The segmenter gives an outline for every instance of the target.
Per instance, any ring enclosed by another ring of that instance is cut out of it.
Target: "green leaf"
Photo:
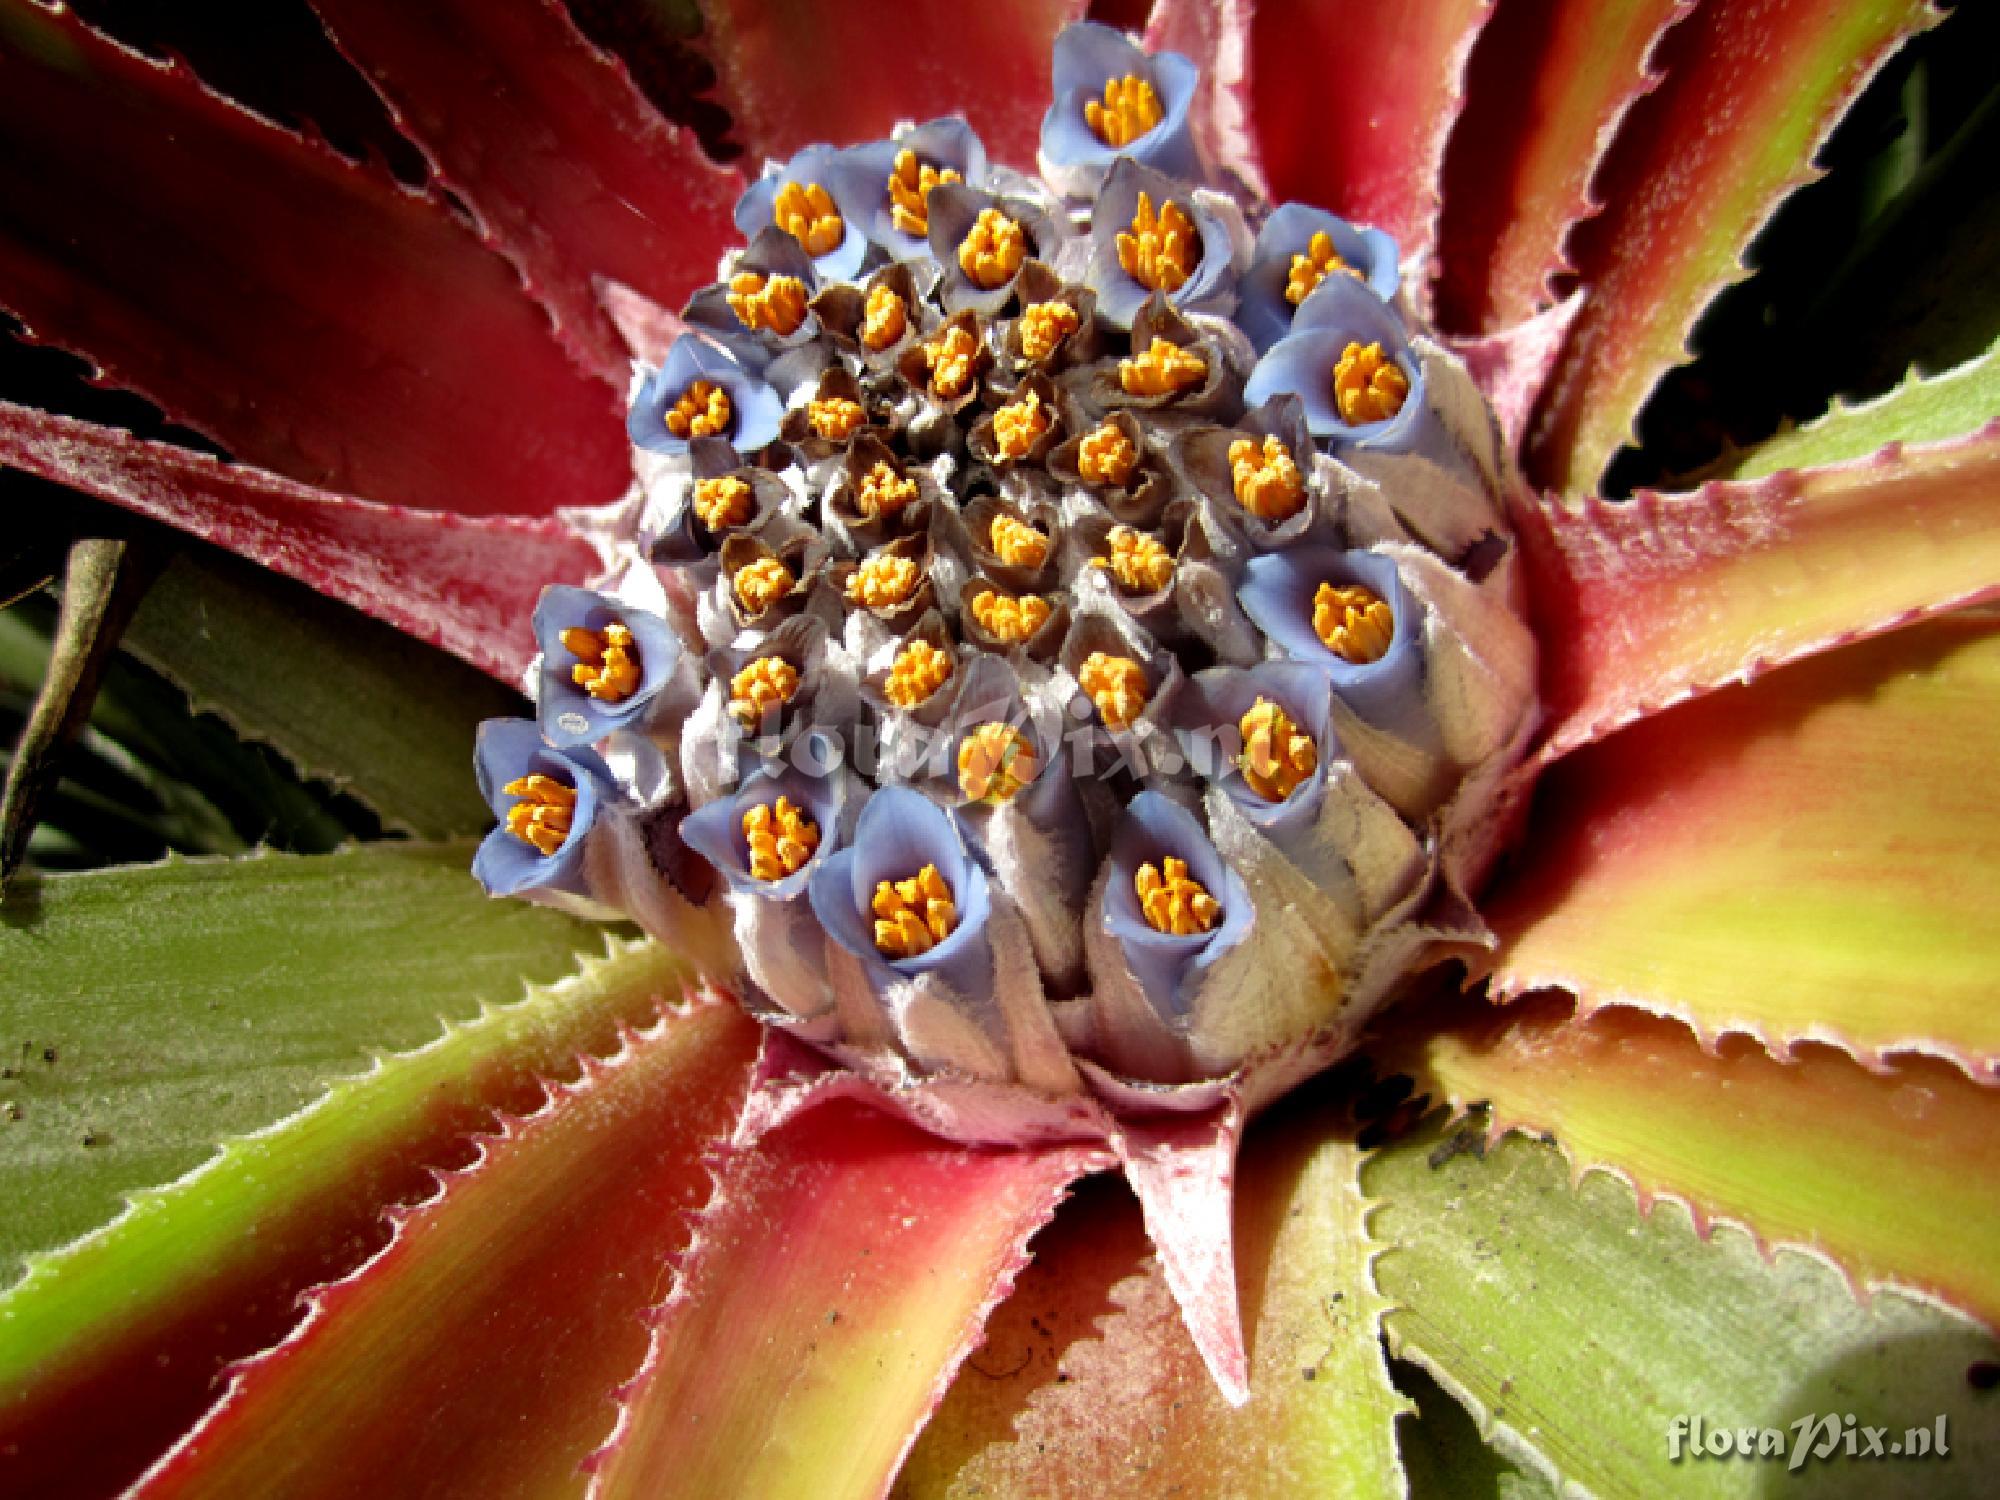
[[[1484,1154],[1439,1152],[1440,1132],[1431,1127],[1381,1150],[1364,1169],[1363,1185],[1384,1202],[1370,1226],[1391,1247],[1378,1262],[1378,1280],[1397,1308],[1387,1319],[1393,1348],[1422,1364],[1475,1409],[1501,1446],[1599,1494],[1754,1496],[1788,1480],[1784,1458],[1669,1458],[1676,1417],[1699,1417],[1711,1428],[1784,1428],[1808,1415],[1849,1415],[1900,1440],[1907,1429],[1946,1421],[1948,1458],[1833,1460],[1812,1463],[1801,1493],[1983,1495],[2000,1456],[2000,1405],[1968,1382],[1968,1365],[2000,1355],[1992,1335],[1939,1308],[1886,1292],[1861,1305],[1837,1272],[1812,1256],[1783,1249],[1767,1262],[1746,1234],[1723,1226],[1703,1240],[1677,1205],[1661,1204],[1643,1219],[1627,1184],[1595,1173],[1575,1188],[1556,1148],[1514,1136]]]
[[[1867,456],[1891,442],[1916,443],[1939,441],[1967,433],[2000,415],[2000,342],[1996,342],[1986,353],[1939,376],[1924,379],[1913,369],[1898,388],[1879,398],[1850,407],[1836,402],[1826,415],[1805,426],[1779,436],[1745,453],[1728,476],[1739,479],[1759,478],[1784,470],[1819,466]]]
[[[1472,1416],[1419,1365],[1396,1360],[1392,1367],[1396,1384],[1416,1405],[1416,1417],[1400,1425],[1400,1449],[1411,1500],[1554,1500],[1557,1491],[1538,1471],[1514,1463],[1486,1444]]]
[[[523,712],[522,697],[475,669],[335,600],[212,548],[182,552],[159,578],[127,631],[127,649],[185,689],[196,709],[217,713],[242,735],[273,745],[303,772],[351,793],[399,828],[430,838],[480,831],[492,821],[471,774],[473,738],[481,719]]]
[[[591,929],[554,912],[486,899],[468,872],[470,845],[431,847],[382,844],[316,857],[270,855],[21,879],[0,920],[0,1183],[0,1279],[12,1281],[16,1256],[65,1242],[111,1218],[126,1191],[168,1180],[200,1162],[226,1136],[260,1128],[311,1101],[328,1080],[366,1066],[372,1047],[407,1048],[434,1038],[440,1017],[464,1020],[485,1003],[517,998],[523,981],[550,981],[573,967],[576,952],[598,945]]]

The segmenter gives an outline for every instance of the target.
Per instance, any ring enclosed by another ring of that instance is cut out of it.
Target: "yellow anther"
[[[959,785],[963,795],[972,801],[1004,802],[1010,800],[1038,774],[1040,767],[1033,747],[1019,731],[1000,722],[981,723],[961,742],[957,759]]]
[[[716,532],[745,524],[754,511],[754,492],[749,482],[736,475],[724,475],[696,482],[693,495],[693,508],[697,517],[708,530]]]
[[[1394,632],[1394,614],[1387,602],[1362,585],[1321,582],[1314,599],[1313,622],[1316,634],[1328,648],[1353,665],[1365,665],[1379,660],[1388,652]]]
[[[911,878],[900,881],[879,881],[873,898],[874,940],[878,951],[892,960],[919,956],[952,934],[958,918],[952,893],[934,865],[926,864]]]
[[[1123,524],[1112,526],[1106,537],[1109,550],[1106,555],[1092,559],[1092,566],[1109,570],[1123,587],[1135,593],[1152,593],[1164,588],[1171,581],[1174,570],[1174,560],[1160,539]]]
[[[636,691],[641,679],[641,668],[636,644],[629,628],[621,622],[610,622],[599,631],[578,627],[565,628],[560,638],[564,647],[579,659],[571,669],[572,680],[594,698],[613,704],[622,702]]]
[[[1130,725],[1146,708],[1149,691],[1144,668],[1132,658],[1094,651],[1083,662],[1078,674],[1079,684],[1095,705],[1107,727],[1120,730]]]
[[[811,858],[821,840],[817,824],[786,797],[781,795],[774,804],[753,805],[742,815],[741,828],[749,851],[751,876],[758,881],[775,882],[801,869]]]
[[[1359,269],[1348,264],[1336,251],[1329,235],[1322,230],[1313,235],[1306,252],[1294,254],[1291,260],[1285,294],[1288,302],[1294,306],[1301,304],[1329,273],[1343,273],[1360,280],[1363,276]]]
[[[815,435],[829,442],[844,441],[866,422],[866,410],[860,403],[845,397],[832,396],[809,400],[807,408],[808,425]]]
[[[916,590],[922,573],[916,561],[908,557],[889,553],[877,553],[864,560],[849,576],[847,583],[847,597],[852,602],[879,609],[893,608],[906,602]]]
[[[1240,764],[1246,783],[1260,796],[1271,802],[1281,802],[1314,773],[1318,763],[1317,748],[1312,738],[1300,730],[1282,707],[1260,696],[1238,723],[1244,746]]]
[[[1115,150],[1122,149],[1158,125],[1163,117],[1163,108],[1156,92],[1148,81],[1136,74],[1106,81],[1102,102],[1087,100],[1084,106],[1085,121],[1101,142]]]
[[[1397,415],[1409,393],[1409,381],[1399,366],[1386,356],[1379,341],[1364,345],[1349,341],[1337,363],[1333,377],[1333,390],[1342,421],[1353,426],[1385,420]]]
[[[877,284],[869,292],[865,300],[860,342],[872,352],[882,352],[902,338],[907,328],[907,306],[902,296],[885,284]]]
[[[934,393],[946,400],[955,400],[965,393],[972,380],[981,345],[977,337],[961,325],[951,324],[921,347]]]
[[[989,544],[994,554],[1006,565],[1030,568],[1039,567],[1048,556],[1049,539],[1036,527],[1005,513],[995,513],[989,525]]]
[[[1000,456],[1014,460],[1025,458],[1040,439],[1047,434],[1051,425],[1051,412],[1032,389],[1015,401],[1000,406],[994,413],[994,430],[995,446]]]
[[[760,615],[792,591],[796,581],[790,569],[776,557],[765,556],[755,559],[737,571],[732,581],[735,596],[746,612],[752,616]]]
[[[729,712],[740,722],[752,725],[759,723],[769,709],[789,703],[800,681],[798,669],[782,657],[763,656],[751,660],[731,678]]]
[[[507,783],[503,789],[505,793],[518,799],[507,811],[505,824],[510,834],[535,848],[543,856],[553,855],[568,840],[577,799],[577,790],[546,775],[533,773]]]
[[[1221,915],[1221,907],[1202,885],[1190,876],[1186,862],[1172,856],[1164,859],[1164,872],[1152,863],[1143,864],[1135,874],[1134,887],[1147,923],[1162,934],[1195,935],[1212,930]]]
[[[884,688],[884,694],[893,705],[906,709],[913,708],[925,701],[951,677],[954,668],[950,653],[926,641],[914,639],[899,652],[892,663]]]
[[[1115,239],[1120,264],[1124,271],[1149,290],[1172,293],[1184,285],[1202,258],[1202,246],[1195,226],[1175,201],[1167,200],[1156,216],[1150,196],[1142,190],[1128,231],[1119,233]]]
[[[1107,420],[1082,440],[1077,457],[1078,470],[1084,479],[1094,484],[1122,488],[1128,483],[1139,461],[1138,449],[1115,422]]]
[[[959,246],[958,258],[962,271],[974,285],[984,290],[992,290],[1005,284],[1019,269],[1027,255],[1027,240],[1021,224],[996,208],[989,207],[981,210],[973,226]]]
[[[878,461],[862,477],[855,491],[856,510],[865,518],[874,519],[894,515],[919,498],[919,489],[916,479],[899,474],[887,461]]]
[[[1006,642],[1019,643],[1032,637],[1050,617],[1053,608],[1046,599],[1036,595],[1009,596],[982,589],[973,595],[970,605],[974,618],[989,635]]]
[[[1046,360],[1079,325],[1079,314],[1068,303],[1052,300],[1028,305],[1023,311],[1019,324],[1020,340],[1023,356],[1030,361],[1038,363]]]
[[[905,235],[924,237],[928,231],[927,201],[931,191],[938,186],[962,181],[961,174],[951,168],[938,169],[920,162],[914,152],[906,149],[896,157],[887,185],[894,228]]]
[[[844,223],[827,190],[818,183],[788,183],[779,189],[773,202],[773,222],[790,234],[815,258],[827,255],[840,245],[845,235]]]
[[[1235,497],[1246,511],[1266,521],[1279,522],[1296,515],[1303,506],[1305,498],[1303,478],[1287,447],[1275,437],[1266,436],[1260,446],[1253,439],[1240,439],[1229,445],[1228,454]]]
[[[1194,350],[1177,345],[1156,335],[1147,350],[1119,362],[1120,387],[1129,395],[1154,396],[1178,392],[1200,385],[1206,377],[1207,367],[1203,358]]]
[[[702,438],[726,432],[732,418],[732,407],[726,391],[718,385],[706,380],[695,380],[680,396],[663,418],[667,432],[680,439]]]
[[[731,278],[727,295],[727,303],[743,325],[752,332],[766,328],[782,337],[795,333],[805,319],[807,308],[807,290],[802,282],[789,276],[774,276],[767,279],[755,271],[744,271]]]

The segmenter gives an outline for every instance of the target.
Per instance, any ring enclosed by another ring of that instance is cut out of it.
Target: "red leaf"
[[[1021,0],[1008,6],[968,5],[959,0],[852,0],[837,6],[793,0],[717,0],[703,6],[704,42],[719,72],[719,95],[751,160],[781,158],[815,141],[846,146],[886,136],[896,122],[963,112],[996,161],[1031,168],[1050,94],[1050,55],[1056,33],[1086,10],[1082,0]]]
[[[1430,255],[1434,247],[1444,144],[1461,107],[1467,58],[1495,0],[1444,0],[1424,5],[1342,0],[1315,0],[1304,4],[1266,4],[1256,9],[1252,29],[1251,89],[1254,121],[1273,198],[1315,203],[1350,218],[1380,226],[1398,238],[1406,265]]]
[[[365,502],[90,423],[0,403],[0,466],[18,468],[163,521],[258,561],[460,656],[505,681],[517,681],[533,651],[531,613],[543,583],[584,581],[599,567],[595,551],[555,520],[426,513]]]
[[[751,1055],[755,1030],[725,1001],[666,1018],[653,1032],[625,1034],[625,1050],[605,1063],[587,1060],[579,1083],[554,1089],[545,1107],[488,1140],[471,1168],[441,1175],[438,1195],[397,1219],[389,1247],[347,1279],[310,1294],[306,1321],[282,1344],[239,1367],[224,1398],[134,1491],[148,1496],[546,1493],[575,1479],[579,1464],[615,1420],[612,1389],[645,1348],[644,1311],[669,1273],[669,1257],[687,1243],[689,1220],[711,1186],[701,1150],[728,1128]]]
[[[1466,82],[1467,105],[1446,153],[1438,295],[1440,321],[1450,328],[1489,332],[1534,316],[1552,302],[1551,279],[1570,267],[1566,247],[1572,227],[1602,207],[1590,192],[1591,178],[1627,109],[1658,81],[1648,62],[1659,36],[1692,7],[1693,0],[1545,0],[1500,7],[1474,52]]]
[[[389,0],[312,0],[339,45],[372,80],[404,131],[424,150],[439,178],[466,202],[487,239],[518,265],[530,291],[552,310],[558,333],[589,367],[622,386],[630,357],[595,295],[593,276],[609,276],[671,307],[712,278],[722,250],[737,239],[730,213],[743,185],[740,173],[711,163],[693,133],[664,121],[636,88],[625,66],[581,37],[560,0],[439,0],[420,6]]]
[[[628,483],[629,463],[615,391],[576,369],[509,267],[436,200],[227,104],[178,66],[154,63],[103,38],[70,15],[27,4],[0,13],[0,294],[36,336],[90,356],[112,382],[136,390],[241,457],[303,481],[392,503],[479,514],[538,513],[611,499]]]

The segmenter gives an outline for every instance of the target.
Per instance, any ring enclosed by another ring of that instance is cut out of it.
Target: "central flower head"
[[[1533,718],[1523,673],[1496,671],[1488,655],[1516,630],[1500,456],[1465,370],[1404,309],[1393,241],[1308,206],[1241,204],[1203,178],[1189,125],[1192,67],[1086,24],[1060,45],[1038,177],[990,162],[964,121],[934,120],[854,148],[812,147],[766,168],[736,214],[750,241],[689,304],[686,334],[633,402],[646,516],[618,593],[547,636],[543,682],[603,745],[626,802],[584,818],[594,781],[547,766],[495,782],[513,872],[535,859],[593,871],[579,845],[619,832],[661,872],[697,854],[723,874],[750,1002],[842,1061],[900,1085],[942,1077],[1102,1094],[1106,1109],[1141,1108],[1122,1088],[1211,1087],[1270,1056],[1336,1056],[1463,910],[1452,901],[1489,850],[1486,804]],[[630,711],[652,689],[656,661],[693,679],[692,701]],[[649,781],[625,772],[647,748],[665,764]]]

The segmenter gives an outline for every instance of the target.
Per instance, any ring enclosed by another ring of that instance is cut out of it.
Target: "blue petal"
[[[1424,710],[1421,620],[1391,558],[1368,551],[1341,552],[1323,548],[1298,548],[1253,557],[1237,594],[1245,613],[1292,658],[1317,665],[1329,676],[1333,692],[1366,722],[1400,733],[1408,733]],[[1313,599],[1321,582],[1360,583],[1389,603],[1395,621],[1389,651],[1375,663],[1351,664],[1326,647],[1311,624]]]
[[[734,213],[735,224],[746,240],[773,223],[772,208],[780,188],[791,183],[822,185],[833,198],[845,225],[842,240],[832,250],[814,260],[815,271],[823,281],[851,280],[866,256],[868,243],[865,227],[869,204],[846,194],[839,169],[840,151],[823,144],[806,147],[782,165],[767,163],[764,173],[740,197]]]
[[[542,734],[557,748],[590,744],[617,728],[626,727],[643,716],[672,675],[681,655],[681,643],[663,619],[596,591],[555,584],[544,589],[535,609],[534,628],[542,656],[538,696],[538,719]],[[641,679],[633,694],[614,704],[593,697],[575,683],[572,671],[580,659],[561,643],[562,632],[575,626],[598,632],[613,621],[622,622],[633,632],[641,666]]]
[[[1040,149],[1050,162],[1068,166],[1108,166],[1122,154],[1176,177],[1194,177],[1199,166],[1188,118],[1200,71],[1188,58],[1176,53],[1147,54],[1122,33],[1100,23],[1082,22],[1066,27],[1056,40],[1052,61],[1052,103],[1042,126]],[[1145,78],[1152,84],[1164,110],[1161,122],[1120,150],[1106,146],[1089,127],[1083,110],[1086,100],[1101,99],[1105,82],[1129,75]]]
[[[1275,840],[1308,830],[1316,822],[1324,796],[1328,766],[1341,752],[1329,723],[1329,675],[1314,663],[1265,661],[1247,669],[1223,667],[1209,669],[1194,675],[1176,705],[1175,734],[1196,770],[1219,785],[1252,823]],[[1269,801],[1248,785],[1238,764],[1218,761],[1212,753],[1216,742],[1203,731],[1224,729],[1235,744],[1237,725],[1260,697],[1277,703],[1314,742],[1318,757],[1315,771],[1280,802]]]
[[[1332,373],[1345,344],[1336,331],[1294,333],[1278,341],[1262,355],[1245,385],[1244,404],[1253,408],[1281,395],[1296,395],[1304,409],[1308,430],[1317,437],[1346,430],[1333,403]]]
[[[1141,190],[1154,198],[1156,211],[1169,199],[1176,201],[1190,214],[1200,238],[1202,256],[1192,275],[1166,299],[1177,306],[1198,308],[1233,286],[1231,233],[1220,217],[1186,192],[1181,184],[1161,180],[1130,157],[1120,157],[1106,175],[1092,213],[1093,252],[1087,280],[1098,295],[1097,315],[1114,326],[1127,329],[1151,292],[1124,270],[1119,258],[1117,237],[1129,229]]]
[[[1249,271],[1243,277],[1237,322],[1261,355],[1293,329],[1294,306],[1284,297],[1293,256],[1306,252],[1314,233],[1327,232],[1342,259],[1362,272],[1369,288],[1386,303],[1394,298],[1399,285],[1398,249],[1393,238],[1376,228],[1359,228],[1320,208],[1289,202],[1277,208],[1259,231]]]
[[[969,187],[982,187],[988,176],[988,158],[982,142],[962,116],[947,116],[918,125],[889,140],[853,147],[843,153],[835,169],[847,199],[857,205],[861,223],[868,238],[885,249],[896,260],[907,260],[931,253],[927,238],[896,230],[886,185],[899,152],[910,149],[927,165],[955,170]]]
[[[1112,840],[1103,915],[1105,931],[1116,938],[1147,999],[1169,1021],[1186,1015],[1201,979],[1214,962],[1246,936],[1254,913],[1247,891],[1232,869],[1227,867],[1193,814],[1158,792],[1146,791],[1134,798]],[[1222,921],[1208,933],[1182,935],[1159,933],[1145,920],[1132,880],[1142,863],[1158,863],[1168,855],[1187,861],[1190,875],[1223,905]]]
[[[475,856],[473,870],[491,895],[508,895],[535,888],[588,894],[583,872],[584,843],[599,810],[611,794],[610,770],[593,750],[558,751],[545,744],[534,724],[525,720],[488,720],[479,727],[475,748],[475,770],[480,790],[503,825],[490,833]],[[568,838],[553,854],[546,856],[505,830],[506,814],[518,799],[503,790],[510,781],[539,772],[574,788],[578,794]]]
[[[675,341],[661,367],[644,381],[628,415],[628,435],[636,445],[658,452],[677,455],[687,452],[690,440],[675,437],[665,429],[665,413],[695,379],[706,379],[722,387],[731,399],[732,417],[728,439],[740,453],[753,453],[777,438],[784,404],[772,388],[738,364],[727,352],[694,335],[683,335]]]
[[[725,876],[732,889],[751,892],[771,900],[786,901],[801,894],[817,870],[838,848],[839,802],[832,779],[812,776],[791,766],[781,771],[762,770],[745,779],[732,795],[711,802],[682,819],[681,839]],[[742,815],[754,805],[773,803],[781,796],[789,797],[818,826],[821,842],[811,858],[798,870],[776,882],[757,881],[750,873],[747,845],[742,834]]]
[[[1252,405],[1286,390],[1298,394],[1306,406],[1309,429],[1337,452],[1350,448],[1393,454],[1418,453],[1440,464],[1464,466],[1456,445],[1428,404],[1424,379],[1395,312],[1361,284],[1346,276],[1327,276],[1299,308],[1290,333],[1264,353],[1246,385],[1245,402]],[[1348,343],[1380,343],[1408,379],[1410,389],[1400,410],[1388,420],[1354,426],[1342,421],[1333,403],[1332,374],[1340,356]]]

